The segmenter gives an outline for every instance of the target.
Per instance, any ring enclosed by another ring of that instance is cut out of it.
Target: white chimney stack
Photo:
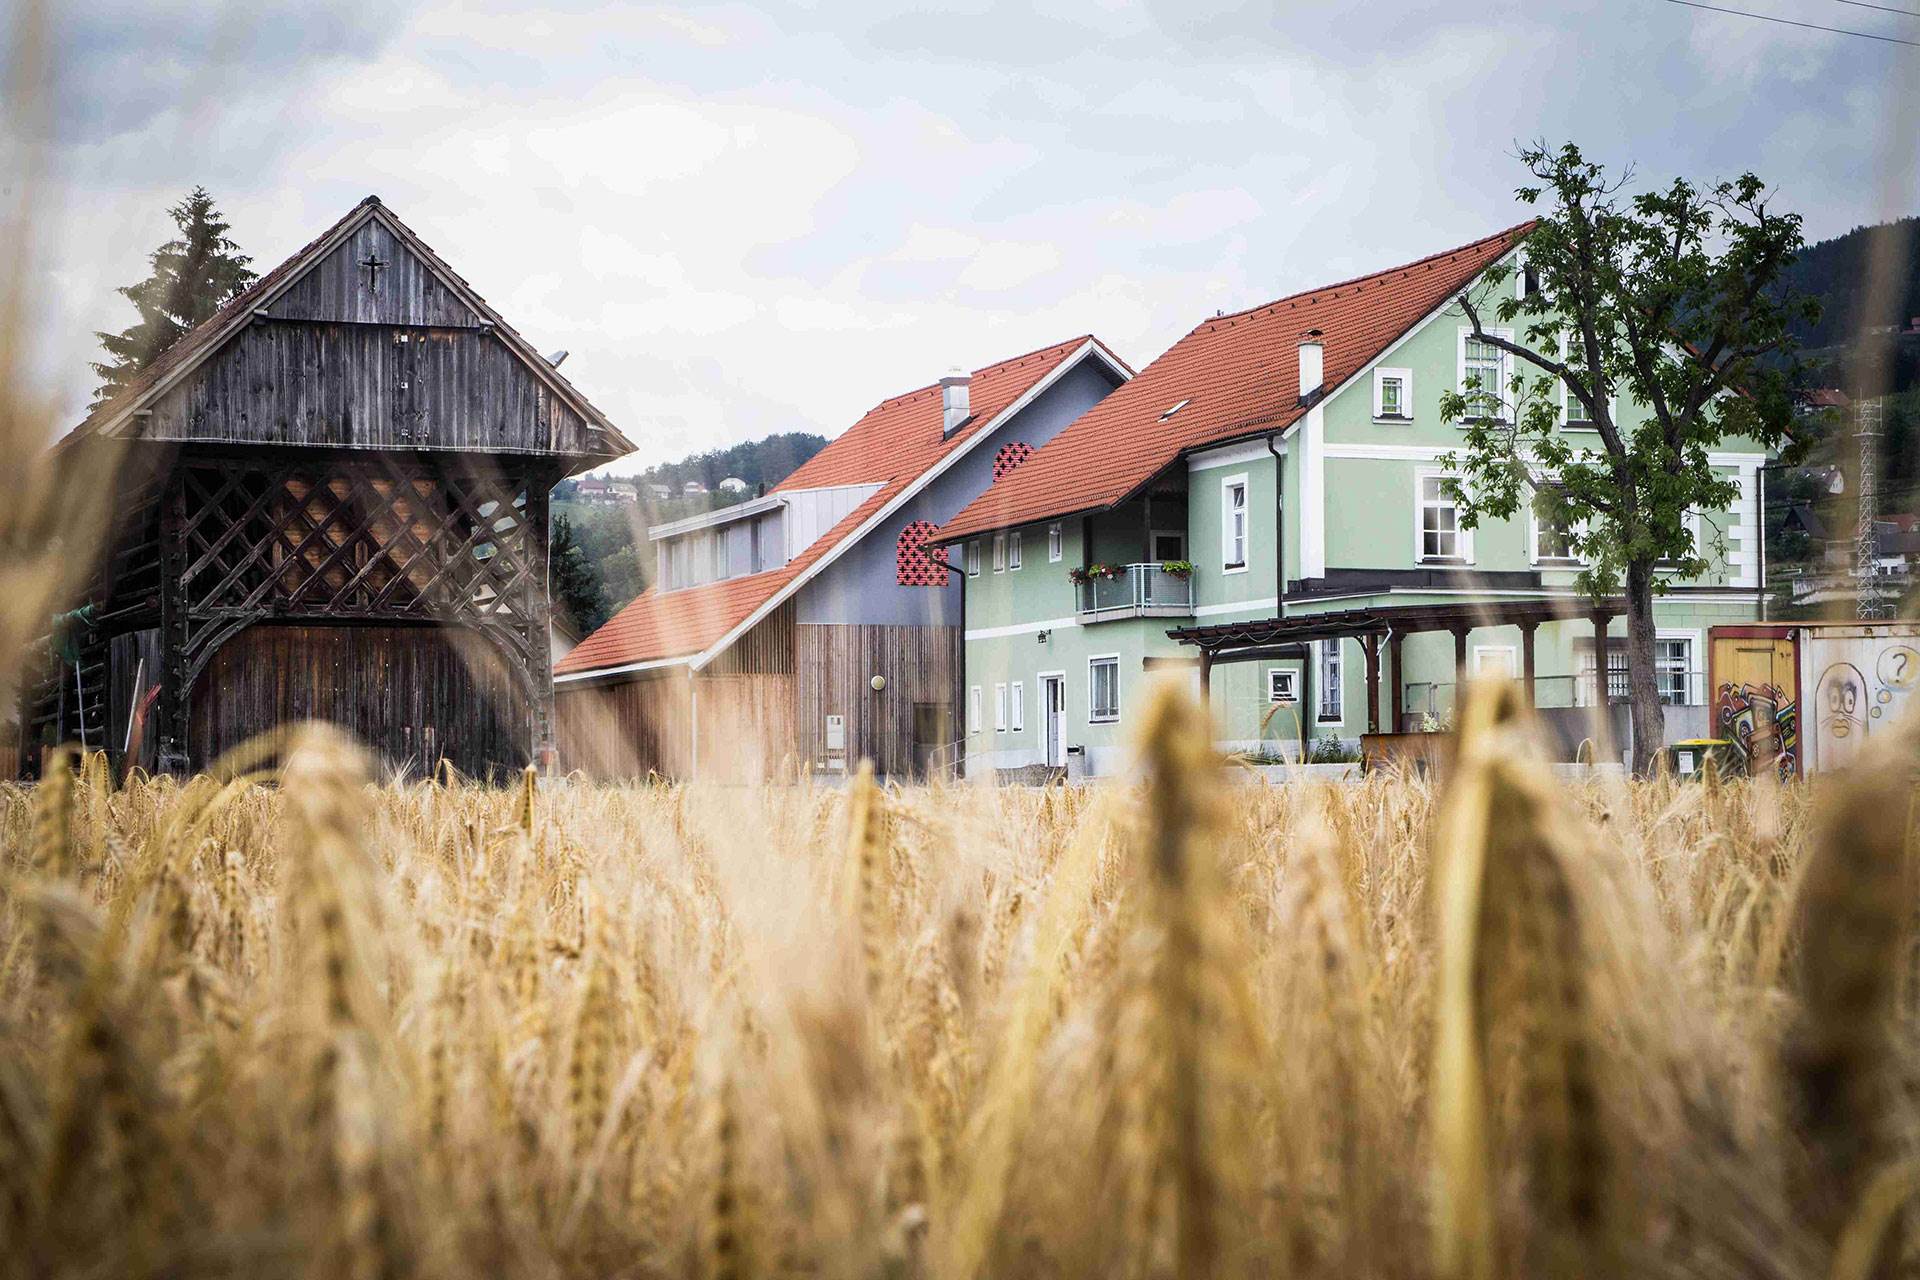
[[[1312,329],[1305,334],[1298,345],[1298,384],[1300,401],[1304,402],[1320,390],[1324,381],[1324,350],[1321,340],[1322,330]]]
[[[970,403],[971,374],[955,366],[939,380],[942,391],[943,421],[943,436],[950,435],[971,416]]]

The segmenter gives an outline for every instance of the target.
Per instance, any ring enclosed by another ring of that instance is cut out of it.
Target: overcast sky
[[[409,4],[404,0],[87,0],[55,14],[36,251],[36,365],[68,421],[92,392],[93,331],[133,319],[112,288],[136,280],[169,228],[164,209],[197,182],[211,188],[262,272],[375,192],[542,349],[569,348],[568,374],[640,446],[639,465],[786,429],[840,432],[876,401],[937,377],[1091,330],[1142,366],[1203,317],[1443,249],[1518,221],[1516,139],[1572,139],[1606,162],[1632,161],[1650,178],[1761,173],[1819,237],[1920,206],[1920,175],[1894,172],[1898,101],[1920,84],[1920,50],[1639,0],[1092,3],[1047,12],[986,0],[929,14],[890,4],[616,5]],[[1833,0],[1723,0],[1729,7],[1920,40],[1920,21]],[[3,176],[14,199],[21,169],[16,149]]]

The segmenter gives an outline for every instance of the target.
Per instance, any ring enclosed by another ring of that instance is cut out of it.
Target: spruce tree
[[[582,636],[598,627],[611,612],[602,585],[575,537],[571,521],[566,515],[558,515],[553,521],[549,543],[550,577],[554,607],[561,620]]]
[[[96,333],[110,359],[91,366],[102,380],[93,400],[96,407],[114,396],[177,341],[257,279],[250,267],[251,260],[227,234],[230,229],[204,187],[197,187],[169,212],[179,233],[150,254],[151,273],[145,280],[118,290],[138,311],[139,321],[119,334]]]

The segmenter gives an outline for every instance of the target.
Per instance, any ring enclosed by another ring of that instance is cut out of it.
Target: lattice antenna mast
[[[1855,406],[1858,459],[1858,520],[1856,533],[1854,575],[1856,579],[1857,615],[1863,621],[1891,615],[1890,602],[1882,600],[1876,581],[1878,550],[1876,528],[1878,512],[1877,491],[1877,461],[1884,420],[1884,401],[1878,398],[1861,399]]]

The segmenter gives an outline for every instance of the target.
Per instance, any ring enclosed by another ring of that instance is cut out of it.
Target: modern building
[[[1156,667],[1184,668],[1206,692],[1228,746],[1288,758],[1328,738],[1350,751],[1368,730],[1408,730],[1449,717],[1460,675],[1497,670],[1528,676],[1538,706],[1568,709],[1625,698],[1626,683],[1621,602],[1581,598],[1565,534],[1529,514],[1467,530],[1441,482],[1463,432],[1440,418],[1444,390],[1508,384],[1510,356],[1474,340],[1457,298],[1516,255],[1526,224],[1426,259],[1208,319],[940,528],[938,539],[965,568],[965,758],[969,772],[1074,764],[1092,775],[1115,770],[1143,682]],[[1755,619],[1760,592],[1756,473],[1766,458],[1757,444],[1728,443],[1711,461],[1740,487],[1734,509],[1700,513],[1693,530],[1710,570],[1657,600],[1659,673],[1672,737],[1705,729],[1705,629]],[[1563,429],[1576,440],[1593,429],[1575,417]],[[1527,288],[1523,269],[1499,287]]]
[[[808,771],[835,773],[866,757],[885,775],[921,775],[951,769],[959,750],[955,714],[961,672],[962,579],[927,544],[935,529],[983,491],[1007,480],[1029,456],[1125,382],[1132,371],[1090,335],[1069,340],[885,400],[765,496],[650,529],[657,570],[654,585],[574,649],[556,668],[563,765],[607,776],[666,776],[753,780]]]

